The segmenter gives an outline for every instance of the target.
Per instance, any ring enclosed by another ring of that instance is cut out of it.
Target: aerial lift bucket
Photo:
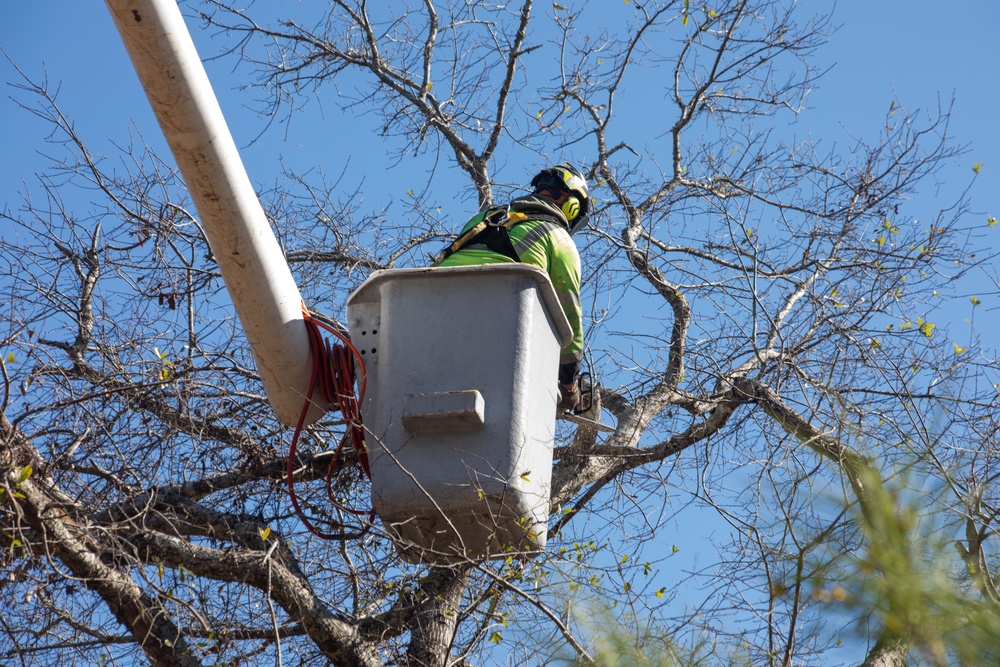
[[[347,308],[351,339],[366,361],[368,385],[362,409],[371,468],[372,504],[404,558],[412,562],[449,563],[540,551],[546,543],[557,397],[557,377],[560,351],[573,335],[546,273],[521,263],[483,266],[388,270],[374,273],[349,298]]]

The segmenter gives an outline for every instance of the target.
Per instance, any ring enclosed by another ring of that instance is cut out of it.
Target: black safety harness
[[[477,244],[482,245],[491,251],[505,256],[516,262],[520,262],[520,258],[510,237],[509,228],[528,220],[538,220],[547,221],[565,228],[565,222],[557,216],[541,207],[529,206],[512,210],[510,204],[486,210],[482,220],[460,236],[440,253],[434,264],[438,264],[456,252],[466,247]]]

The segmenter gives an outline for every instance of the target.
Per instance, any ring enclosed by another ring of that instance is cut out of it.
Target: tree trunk
[[[883,635],[876,643],[860,667],[906,667],[906,658],[909,651],[907,644],[898,637],[887,635]]]
[[[427,598],[423,605],[414,615],[411,627],[411,637],[407,655],[407,667],[446,667],[451,653],[451,648],[456,628],[462,596],[469,582],[471,570],[471,566],[460,566],[453,568],[438,567],[431,570],[422,591]]]

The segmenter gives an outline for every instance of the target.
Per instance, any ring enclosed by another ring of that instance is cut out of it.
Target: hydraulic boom
[[[198,211],[210,245],[249,342],[270,403],[280,422],[295,426],[303,407],[312,368],[312,358],[299,291],[248,177],[206,73],[175,0],[105,0]],[[305,423],[317,420],[326,408],[313,404]]]

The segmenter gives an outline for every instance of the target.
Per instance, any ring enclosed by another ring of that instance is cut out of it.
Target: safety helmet
[[[558,195],[567,191],[570,195],[562,205],[562,210],[568,222],[568,230],[571,235],[587,224],[590,201],[588,188],[586,180],[581,171],[569,163],[562,163],[538,173],[532,180],[531,184],[536,193],[542,190],[548,190]]]

